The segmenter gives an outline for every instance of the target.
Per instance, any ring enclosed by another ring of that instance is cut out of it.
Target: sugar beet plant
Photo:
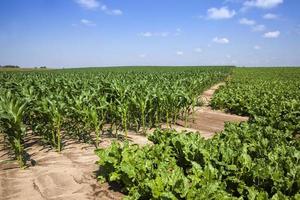
[[[214,97],[212,103],[213,107],[222,108],[240,114],[250,115],[250,120],[239,124],[227,123],[224,131],[216,135],[211,139],[205,140],[198,134],[158,130],[148,138],[155,144],[142,147],[127,144],[123,145],[115,143],[110,148],[95,150],[99,158],[100,173],[99,180],[118,183],[126,195],[125,199],[251,199],[296,200],[300,199],[300,142],[299,138],[300,108],[300,68],[277,68],[263,69],[258,68],[254,69],[234,69],[232,77],[228,81],[226,86],[220,89]]]
[[[17,122],[20,128],[15,132],[24,136],[25,126],[34,134],[40,136],[43,142],[50,145],[61,152],[64,138],[71,137],[98,145],[101,141],[101,134],[106,131],[103,127],[110,127],[109,132],[114,133],[121,131],[126,135],[129,130],[145,133],[148,127],[158,127],[163,123],[172,124],[179,118],[186,118],[196,104],[198,97],[203,90],[220,81],[224,80],[232,71],[232,67],[168,67],[162,68],[156,67],[136,68],[112,68],[77,70],[58,70],[38,72],[0,72],[0,92],[8,91],[12,94],[11,100],[17,107],[21,107],[22,111]],[[10,130],[6,129],[7,126],[1,125],[3,134],[12,134]],[[2,108],[3,112],[12,113],[7,110],[5,98]],[[8,122],[1,118],[1,124]],[[22,106],[24,101],[28,102]]]
[[[294,135],[300,134],[300,68],[279,68],[275,69],[244,69],[234,70],[233,78],[226,84],[228,85],[220,90],[216,93],[211,105],[216,108],[220,108],[239,114],[251,116],[251,121],[264,125],[270,125],[283,131],[290,131]]]

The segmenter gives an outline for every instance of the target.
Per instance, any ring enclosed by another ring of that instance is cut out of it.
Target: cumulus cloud
[[[111,14],[114,15],[121,15],[124,13],[119,9],[113,9],[115,10],[111,10]]]
[[[100,7],[100,10],[109,15],[121,15],[124,13],[119,9],[112,9],[108,8],[105,4],[103,4],[96,0],[75,0],[80,6],[86,9],[95,10],[99,10]]]
[[[239,20],[239,23],[244,25],[248,25],[251,26],[256,24],[256,23],[254,20],[250,20],[246,18],[243,18]]]
[[[215,19],[213,20],[227,19],[232,18],[236,14],[235,10],[230,10],[226,7],[220,7],[222,8],[217,9],[219,8],[211,8],[207,10],[207,19]]]
[[[175,53],[179,56],[183,55],[184,53],[182,51],[178,51]]]
[[[117,9],[109,9],[106,5],[102,5],[101,8],[102,11],[109,15],[122,15],[123,13],[121,10]]]
[[[80,21],[81,23],[82,24],[86,26],[95,26],[97,25],[93,22],[89,20],[85,19],[81,19]]]
[[[249,1],[245,1],[244,4],[245,7],[255,7],[264,9],[268,9],[273,8],[283,3],[283,0],[247,0]]]
[[[265,25],[259,24],[260,25],[256,25],[252,27],[252,31],[256,32],[260,32],[265,30],[266,29]]]
[[[225,38],[221,38],[215,37],[213,40],[213,42],[221,44],[228,44],[229,43],[229,39]]]
[[[268,38],[278,38],[280,35],[280,31],[275,31],[271,32],[266,32],[263,36],[263,37]]]
[[[88,9],[95,9],[99,7],[100,5],[100,3],[96,0],[76,0],[77,3],[82,7]]]
[[[262,18],[267,19],[277,19],[278,17],[276,14],[268,13],[262,16],[264,17]]]
[[[250,20],[246,18],[243,18],[239,20],[239,23],[243,25],[247,25],[251,27],[252,31],[256,32],[260,32],[265,30],[266,29],[265,25],[261,24],[255,24],[257,23],[253,20]]]

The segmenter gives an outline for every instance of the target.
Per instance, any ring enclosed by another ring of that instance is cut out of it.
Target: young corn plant
[[[26,165],[26,161],[24,147],[24,136],[26,132],[26,126],[22,123],[25,115],[27,102],[24,100],[20,100],[16,97],[10,92],[8,92],[0,96],[0,125],[2,130],[6,136],[8,140],[9,144],[14,152],[16,158],[18,162],[20,167],[24,167]]]
[[[129,103],[125,98],[125,100],[121,102],[118,100],[117,99],[118,105],[118,112],[121,117],[121,124],[123,128],[125,133],[125,137],[127,138],[128,132],[128,126],[127,128],[128,120],[128,113],[129,107]]]
[[[85,108],[83,111],[85,118],[86,126],[90,128],[95,134],[96,135],[96,139],[95,146],[98,147],[99,147],[99,144],[101,141],[100,135],[102,131],[104,124],[104,116],[98,113],[101,113],[97,110],[100,110],[95,106],[92,106]]]
[[[63,121],[63,117],[62,114],[64,110],[64,103],[60,102],[56,102],[55,100],[52,100],[45,98],[41,100],[41,104],[39,109],[43,114],[46,119],[48,124],[45,127],[49,128],[49,130],[45,130],[46,136],[46,137],[51,145],[56,148],[57,151],[60,152],[62,148],[62,135],[61,130]]]

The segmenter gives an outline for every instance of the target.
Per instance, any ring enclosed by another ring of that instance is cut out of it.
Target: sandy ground
[[[9,160],[10,156],[5,147],[0,141],[0,200],[38,200],[42,199],[71,200],[101,199],[122,199],[123,195],[115,188],[106,184],[99,185],[96,180],[96,174],[99,167],[94,163],[99,159],[94,153],[95,146],[76,142],[69,139],[64,146],[63,152],[59,153],[48,147],[43,146],[38,143],[38,138],[34,137],[28,137],[26,143],[26,150],[30,156],[31,166],[25,169],[19,169],[16,162]],[[183,121],[178,121],[177,125],[172,125],[172,128],[178,131],[186,130],[193,132],[198,132],[206,138],[212,137],[217,132],[221,131],[224,127],[224,121],[245,121],[247,118],[212,110],[209,106],[210,99],[215,91],[223,83],[212,86],[209,90],[205,91],[201,97],[204,102],[204,106],[197,107],[193,118],[188,121],[186,129]],[[129,132],[128,136],[130,141],[139,145],[143,145],[151,143],[144,136]],[[114,139],[110,137],[102,137],[101,147],[108,147]],[[164,124],[161,128],[167,128]],[[153,132],[153,128],[147,132]]]
[[[61,153],[56,152],[49,148],[41,146],[32,139],[29,143],[34,143],[25,149],[30,155],[32,166],[25,169],[19,169],[16,162],[4,162],[0,163],[0,200],[21,199],[28,200],[51,199],[63,200],[66,199],[70,200],[81,199],[121,199],[122,194],[118,192],[114,192],[107,184],[100,186],[96,180],[96,173],[98,169],[97,165],[94,163],[99,159],[94,153],[95,148],[91,145],[68,141]],[[101,144],[101,147],[106,147],[110,145],[111,139],[105,138]],[[3,155],[1,151],[1,159],[8,155]]]

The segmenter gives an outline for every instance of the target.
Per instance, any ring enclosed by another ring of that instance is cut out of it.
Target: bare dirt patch
[[[19,199],[37,200],[42,199],[77,199],[121,199],[123,195],[119,192],[115,191],[109,186],[104,184],[100,188],[95,176],[99,167],[94,163],[99,159],[94,153],[95,147],[88,144],[84,144],[69,140],[65,145],[63,152],[59,153],[52,149],[47,148],[35,143],[25,149],[31,155],[30,159],[34,162],[34,166],[31,166],[25,169],[19,169],[17,163],[12,161],[3,161],[6,154],[1,153],[5,150],[1,149],[0,178],[0,196],[2,200]],[[110,145],[112,139],[104,138],[101,147],[106,147]]]

